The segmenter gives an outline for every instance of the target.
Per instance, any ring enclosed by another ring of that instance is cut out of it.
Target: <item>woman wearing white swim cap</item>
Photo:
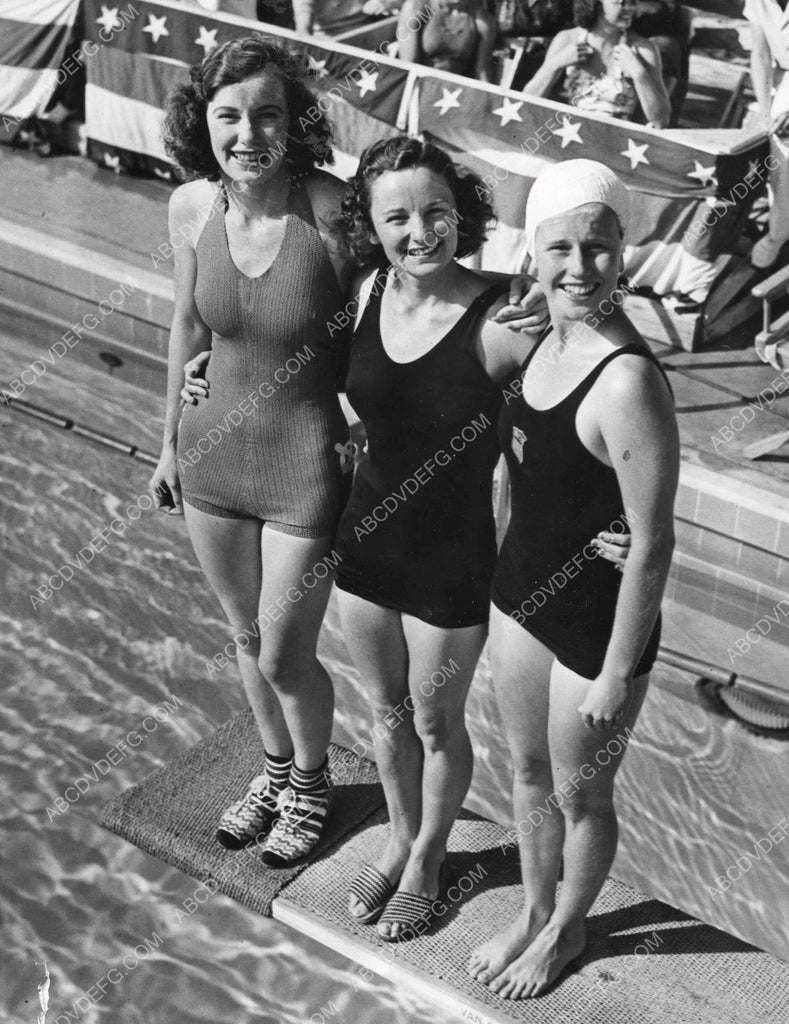
[[[513,761],[514,841],[519,842],[525,904],[515,921],[472,954],[469,972],[505,999],[539,996],[585,948],[585,920],[604,882],[617,848],[617,821],[613,803],[613,781],[644,698],[660,635],[660,604],[673,550],[673,502],[678,478],[679,444],[671,394],[659,364],[622,309],[625,293],[618,285],[630,208],[627,190],[608,168],[591,160],[555,164],[536,180],[527,203],[526,238],[551,315],[551,328],[522,366],[518,393],[504,405],[499,421],[499,439],[507,459],[512,489],[512,518],[500,552],[492,589],[490,652],[496,694]],[[632,532],[632,549],[621,574],[585,537]],[[562,886],[557,898],[557,880],[563,862]]]

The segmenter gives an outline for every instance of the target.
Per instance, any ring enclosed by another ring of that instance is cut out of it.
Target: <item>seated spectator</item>
[[[635,19],[632,24],[633,31],[639,35],[650,40],[656,47],[660,55],[664,82],[669,93],[671,108],[670,127],[676,126],[688,87],[690,51],[690,17],[677,0],[638,0]]]
[[[257,0],[256,7],[256,16],[258,21],[275,26],[293,29],[294,25],[293,11],[291,0]]]
[[[576,27],[559,32],[551,42],[541,68],[524,87],[524,93],[552,98],[583,109],[627,120],[644,120],[654,127],[667,127],[671,111],[669,98],[662,78],[660,55],[652,42],[635,34],[630,28],[635,12],[635,0],[575,0]]]
[[[765,129],[769,132],[770,154],[773,160],[770,170],[770,199],[768,231],[754,246],[750,256],[751,263],[757,268],[767,269],[777,261],[784,246],[789,240],[789,9],[777,0],[747,0],[743,14],[752,28],[751,77],[754,90],[764,122]]]
[[[295,30],[304,35],[323,35],[332,36],[365,23],[369,20],[364,10],[364,0],[293,0],[292,5]]]
[[[401,59],[427,65],[439,70],[449,71],[485,82],[491,82],[491,61],[496,32],[496,22],[483,0],[405,0],[399,16],[398,28],[403,30],[398,37],[401,41],[398,55]],[[415,20],[422,24],[420,29],[413,31]]]
[[[552,37],[558,32],[573,25],[573,0],[502,0],[498,7],[498,18],[499,26],[505,34],[530,37]]]

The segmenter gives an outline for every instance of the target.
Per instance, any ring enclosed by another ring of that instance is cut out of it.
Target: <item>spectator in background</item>
[[[670,127],[676,126],[687,91],[689,74],[690,42],[689,20],[680,3],[675,0],[638,0],[635,18],[632,25],[633,31],[652,42],[660,53],[663,78],[670,96],[671,110]]]
[[[293,8],[290,0],[257,0],[256,7],[256,20],[272,25],[290,29],[294,28]]]
[[[496,21],[483,0],[406,0],[400,12],[398,27],[404,29],[398,55],[401,59],[427,65],[437,69],[473,78],[483,82],[491,82],[491,61],[496,33]],[[412,30],[415,19],[423,26],[416,31]]]
[[[364,9],[364,0],[293,0],[292,4],[295,30],[304,35],[318,35],[333,36],[369,21]]]
[[[757,268],[768,268],[775,263],[783,246],[789,239],[789,105],[789,11],[785,0],[746,0],[743,15],[750,22],[752,29],[751,73],[754,92],[769,133],[773,167],[770,173],[770,207],[768,233],[753,246],[750,259]]]
[[[655,127],[667,127],[670,117],[670,103],[662,77],[660,56],[654,44],[630,31],[635,12],[635,0],[575,0],[575,27],[558,33],[551,42],[542,66],[524,88],[525,93],[563,101],[584,110],[593,111],[626,120],[644,120]]]
[[[561,30],[573,27],[573,7],[572,0],[502,0],[496,5],[498,22],[503,32],[509,35],[533,37],[551,37]]]

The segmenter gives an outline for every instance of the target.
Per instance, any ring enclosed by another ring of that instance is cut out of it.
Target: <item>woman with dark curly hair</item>
[[[494,216],[484,188],[474,174],[460,175],[444,151],[415,139],[403,137],[376,143],[364,152],[343,207],[346,242],[357,261],[370,267],[357,281],[361,312],[352,343],[346,395],[365,426],[368,441],[337,536],[339,605],[346,642],[367,688],[373,710],[375,755],[388,805],[391,829],[388,845],[375,866],[365,865],[351,887],[349,911],[358,921],[378,923],[380,937],[391,941],[411,937],[427,926],[442,885],[440,874],[448,837],[470,784],[473,757],[464,719],[465,699],[487,634],[488,596],[496,555],[491,479],[498,455],[495,427],[503,380],[523,359],[531,344],[492,320],[506,290],[459,265],[457,259],[477,251]]]
[[[343,183],[317,168],[332,161],[327,122],[307,113],[317,102],[303,83],[303,57],[259,36],[233,40],[212,51],[170,100],[165,121],[166,148],[188,180],[171,195],[169,222],[175,257],[175,309],[170,339],[167,399],[163,449],[151,483],[162,494],[160,505],[175,514],[184,513],[193,547],[235,633],[239,670],[263,740],[266,764],[245,793],[221,818],[216,838],[233,849],[268,834],[261,854],[265,862],[278,866],[304,856],[316,844],[333,798],[327,759],[333,716],[333,684],[316,656],[317,637],[331,588],[331,544],[345,499],[352,461],[346,455],[347,427],[336,393],[341,334],[329,327],[346,300],[340,283],[346,262],[331,242],[331,225],[339,213]],[[208,347],[212,353],[210,399],[195,406],[191,395],[179,421],[179,398],[184,364]]]
[[[525,93],[561,100],[583,110],[594,111],[625,120],[644,120],[654,127],[667,127],[671,114],[670,101],[662,78],[660,55],[654,44],[631,31],[630,26],[635,16],[636,0],[575,0],[575,27],[559,32],[551,42],[541,67],[524,88]]]
[[[464,718],[465,701],[487,634],[489,590],[497,554],[491,484],[498,453],[495,424],[502,401],[502,385],[515,374],[534,343],[495,321],[506,299],[506,288],[459,265],[458,260],[478,250],[494,217],[485,189],[476,175],[460,172],[440,148],[408,137],[379,141],[364,152],[343,206],[345,242],[357,261],[370,267],[357,280],[358,319],[351,349],[346,395],[365,426],[368,440],[337,535],[339,598],[344,637],[369,693],[373,711],[374,749],[392,823],[388,844],[375,866],[365,865],[352,885],[348,911],[358,921],[377,924],[382,939],[397,942],[423,931],[440,908],[441,873],[449,834],[469,788],[473,756]]]

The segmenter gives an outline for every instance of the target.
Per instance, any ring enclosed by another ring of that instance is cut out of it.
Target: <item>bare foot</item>
[[[490,989],[505,999],[533,998],[545,992],[556,980],[564,968],[583,951],[585,944],[585,930],[583,924],[563,928],[549,922],[526,949],[509,964],[489,985]]]
[[[468,966],[468,973],[478,981],[487,984],[497,976],[531,944],[547,923],[551,914],[550,910],[540,912],[532,908],[526,908],[506,930],[495,935],[472,952]]]
[[[439,897],[439,880],[441,865],[445,858],[445,850],[435,851],[431,855],[422,856],[412,850],[399,882],[397,890],[423,896],[434,902]],[[379,922],[377,930],[381,936],[390,940],[397,940],[402,931],[412,935],[414,930],[413,925],[384,922]]]
[[[393,886],[397,886],[399,880],[410,854],[410,841],[403,841],[390,835],[387,845],[381,857],[377,860],[375,867],[390,880]],[[360,918],[368,914],[370,910],[355,894],[349,893],[348,913],[353,917]]]

